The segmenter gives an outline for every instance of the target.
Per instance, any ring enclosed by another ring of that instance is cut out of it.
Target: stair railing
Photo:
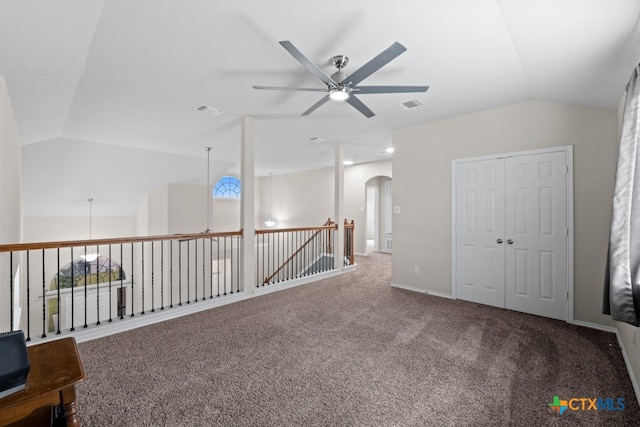
[[[271,230],[256,230],[258,241],[257,257],[258,277],[257,281],[258,286],[280,281],[292,279],[305,274],[305,269],[322,257],[332,254],[333,234],[339,226],[329,218],[321,227],[292,228]],[[320,270],[330,269],[325,265]],[[260,280],[261,272],[264,279]]]
[[[39,334],[41,338],[105,323],[123,321],[127,318],[241,292],[240,275],[240,245],[243,233],[239,231],[151,236],[0,245],[0,271],[4,272],[0,278],[0,331],[24,329],[27,341]]]

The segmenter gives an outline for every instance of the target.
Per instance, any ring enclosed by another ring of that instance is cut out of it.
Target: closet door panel
[[[456,181],[456,276],[457,298],[504,308],[505,301],[504,274],[505,251],[504,234],[504,162],[500,159],[461,163],[457,164],[455,177]]]
[[[505,233],[507,242],[506,251],[506,308],[567,321],[567,296],[568,282],[567,259],[567,212],[566,161],[564,152],[549,153],[512,157],[505,159]]]

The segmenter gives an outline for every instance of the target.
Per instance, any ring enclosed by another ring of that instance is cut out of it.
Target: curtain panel
[[[622,123],[613,201],[613,208],[605,282],[603,312],[610,315],[614,320],[640,326],[640,156],[639,142],[640,110],[640,87],[638,83],[639,65],[633,71],[628,85]]]

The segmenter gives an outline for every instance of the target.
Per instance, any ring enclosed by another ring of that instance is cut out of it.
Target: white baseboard
[[[455,298],[448,294],[423,289],[404,285],[395,283],[391,283],[391,286],[397,288],[411,291],[443,298],[450,299],[455,299]]]
[[[635,392],[638,403],[640,405],[640,388],[638,382],[636,381],[636,377],[631,364],[625,347],[623,341],[622,341],[617,329],[615,331],[618,342],[620,347],[622,351],[623,358],[625,362],[631,381],[633,387]]]
[[[258,296],[267,294],[315,282],[321,280],[337,276],[348,272],[355,271],[357,267],[357,263],[343,268],[342,270],[333,270],[315,274],[312,276],[289,280],[285,282],[266,285],[256,288],[254,292],[254,296]]]
[[[607,332],[615,333],[628,373],[638,402],[640,405],[640,388],[638,383],[629,358],[623,341],[621,338],[617,328],[614,327],[601,325],[588,322],[580,321],[574,321],[573,323],[577,325],[599,330]]]
[[[346,267],[341,270],[333,270],[323,273],[319,273],[304,278],[258,288],[251,292],[240,292],[204,301],[167,308],[144,314],[136,313],[135,317],[125,316],[125,320],[117,318],[110,323],[102,320],[101,325],[92,324],[85,328],[81,326],[75,328],[75,332],[61,334],[49,333],[46,338],[34,337],[26,345],[33,345],[66,337],[73,336],[78,343],[104,337],[118,333],[188,315],[233,303],[274,292],[314,282],[323,279],[340,275],[357,270],[357,263]]]
[[[601,325],[589,322],[580,321],[574,320],[572,323],[579,326],[582,326],[615,334],[619,345],[621,349],[623,358],[638,402],[640,405],[640,388],[632,368],[626,349],[617,329],[614,327]],[[411,291],[440,297],[450,299],[455,299],[453,296],[446,294],[426,290],[419,288],[394,283],[390,285],[397,288]]]
[[[580,321],[575,319],[572,323],[579,326],[582,326],[606,332],[615,333],[617,334],[617,330],[615,327],[607,326],[602,325],[589,322]]]
[[[102,320],[101,325],[92,324],[85,328],[81,326],[76,326],[75,331],[58,335],[54,333],[48,334],[46,338],[33,338],[27,345],[32,345],[71,336],[79,343],[99,338],[176,318],[240,301],[253,297],[253,295],[244,292],[240,292],[205,301],[186,304],[169,308],[167,307],[163,310],[158,309],[154,312],[149,312],[142,314],[138,313],[132,318],[128,315],[123,319],[116,318],[110,323]]]

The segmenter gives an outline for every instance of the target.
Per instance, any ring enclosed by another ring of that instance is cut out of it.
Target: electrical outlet
[[[414,269],[414,270],[416,274],[420,274],[420,268],[419,266],[415,266]]]

